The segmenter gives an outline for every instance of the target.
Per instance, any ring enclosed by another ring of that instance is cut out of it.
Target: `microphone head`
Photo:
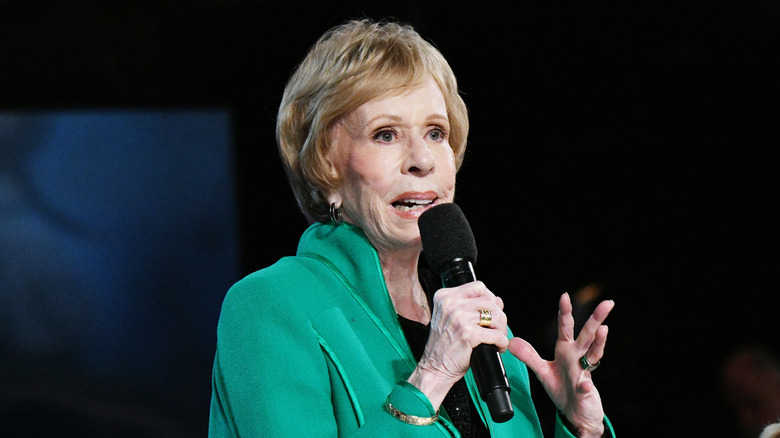
[[[453,203],[446,203],[437,205],[427,210],[419,217],[418,222],[424,254],[431,267],[437,272],[441,272],[445,264],[459,258],[467,259],[476,264],[477,249],[472,230],[465,216],[459,206]]]

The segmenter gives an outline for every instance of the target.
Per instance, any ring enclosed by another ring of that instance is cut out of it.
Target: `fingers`
[[[499,309],[503,310],[504,308],[504,303],[502,299],[498,296],[495,296],[495,302]]]
[[[574,345],[574,350],[578,352],[579,357],[578,361],[583,371],[590,373],[597,368],[603,356],[608,332],[608,327],[602,324],[614,306],[614,301],[608,300],[599,304],[584,325]],[[578,388],[576,390],[585,392],[588,388]]]
[[[508,349],[512,354],[525,364],[542,380],[543,380],[541,373],[545,372],[547,362],[543,359],[540,356],[533,346],[522,338],[515,337],[509,340]]]
[[[492,320],[490,327],[499,328],[506,325],[506,316],[503,311],[504,305],[503,300],[488,290],[482,282],[476,281],[453,288],[448,288],[440,289],[434,296],[434,308],[468,311],[472,311],[472,315],[475,323],[479,324],[480,320],[480,310],[487,310],[491,312]]]
[[[608,326],[602,324],[597,330],[594,342],[591,345],[589,353],[593,354],[595,360],[599,360],[603,356],[605,348],[608,331]]]
[[[503,350],[507,348],[508,340],[507,317],[503,310],[503,301],[487,289],[483,283],[477,281],[453,288],[440,289],[434,296],[434,313],[438,314],[436,319],[443,322],[441,329],[451,332],[461,332],[460,337],[465,340],[472,348],[481,343],[493,344]]]
[[[559,340],[570,341],[574,340],[574,321],[572,313],[572,305],[568,293],[564,293],[559,300],[558,325],[558,336]]]
[[[600,303],[586,322],[583,327],[578,337],[577,342],[581,348],[586,350],[591,348],[591,344],[595,342],[598,330],[599,330],[605,320],[614,306],[614,301],[608,300]],[[603,333],[603,340],[605,343],[606,336],[606,332]],[[597,355],[600,359],[601,354]]]
[[[490,302],[482,302],[484,303],[482,307],[477,303],[472,303],[471,305],[478,308],[473,313],[473,317],[472,318],[477,325],[484,328],[490,328],[502,330],[506,334],[507,330],[506,329],[508,320],[506,315],[500,308],[490,305]],[[467,314],[472,313],[469,309],[462,310]]]
[[[565,356],[569,358],[567,362],[580,371],[584,370],[588,371],[593,370],[592,366],[598,364],[604,353],[608,329],[603,323],[613,308],[615,301],[609,300],[601,302],[594,310],[575,340],[574,335],[574,328],[573,307],[568,293],[563,293],[559,301],[558,326],[558,341],[556,349],[560,348],[569,352]]]
[[[503,301],[488,289],[482,281],[473,281],[459,286],[439,289],[434,296],[435,300],[437,296],[441,299],[447,299],[453,297],[466,298],[471,298],[488,297],[494,300],[496,304],[503,308]]]
[[[604,354],[608,330],[608,326],[602,325],[597,330],[594,342],[590,345],[588,350],[583,355],[585,359],[591,366],[586,369],[588,371],[592,371],[597,367]],[[584,368],[586,366],[581,364]]]

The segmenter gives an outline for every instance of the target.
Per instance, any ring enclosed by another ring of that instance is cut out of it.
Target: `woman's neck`
[[[402,253],[380,254],[379,258],[388,291],[397,313],[406,318],[427,325],[431,316],[427,297],[418,277],[418,269],[419,251]]]

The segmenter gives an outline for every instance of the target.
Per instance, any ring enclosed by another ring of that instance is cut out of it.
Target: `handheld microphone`
[[[465,284],[476,280],[473,265],[476,261],[477,249],[471,228],[460,208],[454,202],[435,206],[426,211],[419,217],[418,221],[424,254],[429,264],[440,276],[445,287],[453,287]],[[471,368],[476,381],[478,391],[482,399],[487,403],[491,416],[495,422],[507,422],[514,414],[510,398],[510,389],[501,357],[497,347],[489,344],[480,344],[472,351]]]

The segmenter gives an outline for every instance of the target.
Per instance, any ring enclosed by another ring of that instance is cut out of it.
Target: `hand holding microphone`
[[[471,228],[461,210],[456,204],[449,203],[435,206],[421,215],[418,221],[425,256],[432,268],[440,274],[444,287],[451,288],[467,285],[456,294],[443,289],[437,294],[434,304],[434,314],[441,318],[442,312],[436,312],[436,306],[455,306],[457,300],[468,299],[472,303],[480,303],[475,310],[475,325],[487,328],[494,325],[492,308],[496,306],[495,301],[501,301],[490,294],[476,279],[473,266],[476,261],[477,251]],[[474,347],[471,354],[471,367],[481,397],[488,405],[491,416],[495,422],[504,422],[510,420],[514,414],[510,398],[510,389],[498,347],[507,345],[505,317],[499,306],[496,313],[502,318],[495,325],[503,328],[502,332],[482,332],[485,342]],[[447,321],[432,321],[432,328],[435,324],[446,325]]]

